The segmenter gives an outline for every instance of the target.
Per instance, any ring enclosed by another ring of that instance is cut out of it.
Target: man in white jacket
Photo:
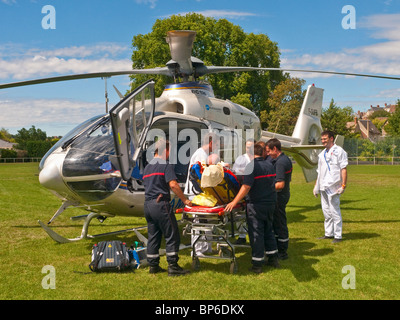
[[[318,239],[324,239],[333,238],[332,244],[342,241],[342,218],[340,208],[340,195],[345,191],[347,179],[347,168],[348,162],[347,153],[339,146],[334,143],[334,134],[330,131],[323,131],[321,134],[321,141],[325,149],[319,154],[317,171],[318,175],[313,193],[316,198],[320,192],[321,196],[321,205],[325,220],[324,223],[325,235]]]

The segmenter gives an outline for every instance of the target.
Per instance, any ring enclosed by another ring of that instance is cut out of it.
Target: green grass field
[[[137,300],[180,299],[191,300],[274,300],[279,299],[306,300],[375,300],[400,299],[399,263],[400,235],[399,197],[400,193],[400,166],[349,166],[348,188],[342,197],[343,233],[344,242],[333,244],[328,240],[317,240],[323,233],[323,217],[319,201],[312,194],[313,183],[306,184],[299,167],[295,166],[291,187],[292,195],[287,211],[290,236],[289,259],[281,262],[281,269],[264,268],[264,274],[256,275],[249,272],[251,256],[250,249],[244,248],[237,250],[239,272],[233,275],[229,273],[229,261],[201,259],[201,270],[184,277],[172,278],[164,274],[150,275],[147,268],[119,274],[93,274],[88,269],[92,245],[99,240],[87,240],[66,244],[57,244],[39,227],[37,220],[48,221],[60,205],[60,201],[47,190],[39,185],[37,173],[37,164],[0,164],[0,219],[1,223],[0,270],[2,278],[0,282],[0,300],[59,300],[100,299]],[[143,218],[124,218],[116,217],[101,223],[94,219],[89,230],[92,234],[124,229],[146,224]],[[53,228],[62,235],[70,237],[79,235],[81,231],[81,222],[70,221],[69,217],[85,213],[78,209],[69,209],[54,222]],[[44,266],[53,266],[56,272],[56,289],[43,289],[42,281],[46,274],[41,272]],[[355,272],[355,289],[344,289],[341,282],[349,284],[347,266],[351,266]],[[187,269],[191,267],[190,249],[180,251],[180,264]],[[114,237],[130,244],[137,239],[132,232]],[[167,268],[166,259],[161,257],[161,266]],[[189,242],[189,237],[181,237],[184,244]]]

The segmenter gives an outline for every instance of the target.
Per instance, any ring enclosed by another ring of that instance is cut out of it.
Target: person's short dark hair
[[[265,148],[266,147],[266,143],[265,142],[260,140],[260,141],[257,142],[257,144],[259,144],[263,146]]]
[[[169,147],[169,140],[162,139],[158,139],[155,143],[155,154],[158,155],[162,154],[166,148],[168,151]]]
[[[254,155],[261,156],[263,156],[264,148],[264,146],[260,143],[256,143],[254,146]]]
[[[268,147],[268,148],[272,150],[275,146],[277,149],[277,150],[281,151],[281,143],[278,139],[274,138],[273,138],[269,140],[268,141],[266,144]]]
[[[328,138],[334,138],[335,136],[334,132],[330,130],[324,130],[321,134],[321,136],[328,136]]]

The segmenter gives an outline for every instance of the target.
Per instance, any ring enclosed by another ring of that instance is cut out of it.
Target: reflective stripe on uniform
[[[176,252],[166,252],[166,256],[173,256],[179,254]]]
[[[257,261],[263,261],[264,259],[264,257],[260,258],[252,257],[252,260]]]
[[[272,251],[266,251],[265,254],[268,255],[274,254],[278,252],[278,250],[274,250]]]

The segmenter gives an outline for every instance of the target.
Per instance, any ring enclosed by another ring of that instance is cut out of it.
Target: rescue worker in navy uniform
[[[164,140],[158,140],[155,144],[155,155],[145,168],[143,176],[145,191],[144,211],[148,226],[147,260],[149,264],[150,268],[149,272],[153,274],[166,271],[159,266],[159,250],[163,234],[166,242],[166,257],[168,264],[168,276],[186,275],[189,271],[182,269],[178,264],[178,254],[180,243],[180,238],[179,231],[175,215],[170,204],[170,190],[172,190],[182,201],[186,206],[192,206],[191,201],[186,198],[177,182],[177,178],[174,171],[174,166],[168,162],[169,154],[169,142]]]
[[[277,246],[272,227],[273,219],[273,215],[276,203],[275,180],[275,170],[272,164],[264,159],[263,155],[264,149],[263,145],[256,143],[254,146],[254,158],[246,167],[242,186],[234,200],[225,206],[225,211],[230,212],[245,196],[247,203],[247,213],[246,215],[248,227],[248,233],[252,251],[252,266],[249,270],[255,273],[262,273],[262,268],[265,263],[265,254],[268,259],[266,264],[279,269],[279,264],[277,254]]]
[[[274,138],[267,141],[266,148],[267,152],[274,165],[276,172],[276,180],[275,187],[277,194],[277,201],[276,208],[274,212],[273,223],[273,228],[277,242],[278,252],[278,259],[284,260],[288,258],[287,252],[289,243],[289,233],[287,225],[286,208],[290,198],[290,185],[293,167],[290,159],[281,150],[281,144],[279,140]]]

